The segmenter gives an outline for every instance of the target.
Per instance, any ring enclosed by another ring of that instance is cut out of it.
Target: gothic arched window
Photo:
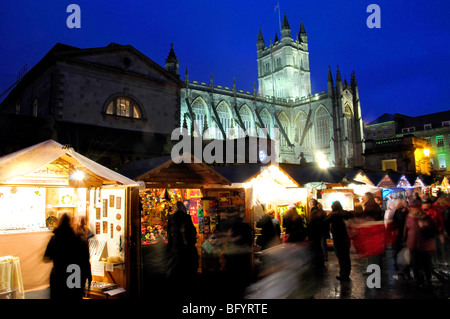
[[[106,108],[106,114],[124,117],[139,119],[143,117],[141,108],[137,102],[133,99],[129,97],[119,96],[110,101]]]
[[[346,104],[344,108],[344,116],[346,124],[345,123],[346,128],[346,132],[345,134],[348,138],[349,142],[352,142],[353,140],[353,133],[352,116],[353,118],[352,112],[349,106],[349,105]]]
[[[240,108],[239,114],[244,126],[243,131],[246,131],[239,134],[239,137],[245,137],[245,133],[250,136],[253,136],[254,134],[252,130],[253,130],[253,124],[254,122],[252,114],[248,106],[245,105]]]
[[[283,129],[287,136],[289,136],[289,131],[288,133],[289,127],[289,120],[284,112],[282,112],[278,117],[278,119]],[[280,142],[281,146],[288,146],[288,142],[282,133],[283,132],[279,132],[279,134]]]
[[[219,120],[226,135],[229,135],[229,131],[231,128],[231,112],[228,106],[225,102],[221,102],[216,109]],[[227,136],[223,137],[221,131],[217,129],[216,135],[216,139],[226,139]]]
[[[260,113],[260,117],[262,122],[263,128],[267,129],[266,130],[266,134],[263,133],[261,129],[260,129],[258,134],[260,138],[261,137],[265,137],[269,134],[272,127],[272,119],[270,114],[267,109],[263,109]]]
[[[297,141],[302,144],[299,145],[304,148],[310,148],[312,143],[311,142],[311,128],[306,131],[307,127],[307,117],[305,113],[304,112],[300,112],[297,117],[296,120],[296,141]],[[302,137],[303,137],[303,141],[302,142]],[[303,136],[305,134],[304,138]]]
[[[194,101],[192,105],[192,110],[194,114],[194,136],[202,136],[203,133],[205,128],[205,120],[206,122],[206,126],[208,122],[208,114],[207,110],[206,105],[201,98],[199,98]]]
[[[328,148],[330,144],[330,117],[328,113],[325,108],[321,106],[317,111],[316,114],[316,147],[320,149],[323,148]]]

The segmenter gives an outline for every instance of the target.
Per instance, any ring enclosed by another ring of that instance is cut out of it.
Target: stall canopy
[[[47,164],[52,164],[60,168],[62,174],[66,174],[71,177],[77,172],[81,172],[84,177],[77,180],[69,178],[69,186],[86,187],[99,187],[107,185],[114,185],[137,186],[136,182],[101,165],[76,152],[70,147],[61,145],[53,140],[48,140],[43,142],[4,156],[0,158],[0,184],[18,184],[35,182],[36,183],[46,183],[45,179],[37,179],[35,171],[48,170]]]
[[[252,163],[250,164],[240,164],[225,166],[221,166],[213,167],[216,171],[230,179],[235,187],[243,187],[247,189],[247,202],[250,208],[260,204],[269,204],[281,206],[299,202],[306,199],[306,189],[299,187],[299,183],[277,165],[266,165],[259,163]]]
[[[367,185],[374,186],[367,177],[362,170],[358,169],[336,168],[337,167],[323,169],[315,165],[309,165],[301,166],[294,164],[280,164],[280,167],[296,181],[301,185],[307,188],[318,189],[330,187],[346,187],[351,184],[360,185]]]
[[[137,181],[145,181],[146,187],[153,188],[200,188],[209,185],[231,185],[230,181],[203,162],[196,160],[193,155],[190,155],[190,160],[185,162],[179,162],[179,158],[172,159],[171,156],[167,156],[137,161],[132,162],[124,166],[120,171],[124,175]]]

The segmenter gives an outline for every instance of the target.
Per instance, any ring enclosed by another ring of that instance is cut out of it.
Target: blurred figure
[[[394,257],[394,269],[399,270],[397,262],[397,258],[399,253],[405,245],[404,238],[404,230],[405,226],[406,218],[409,212],[406,206],[406,202],[403,200],[398,200],[396,207],[392,220],[392,230],[394,238],[393,248],[394,252],[393,259]],[[408,273],[409,275],[409,270],[406,272],[406,269],[399,269],[403,273]]]
[[[412,198],[413,201],[416,201],[421,202],[422,201],[418,192],[415,192]]]
[[[450,239],[450,199],[449,195],[444,195],[446,196],[441,196],[441,198],[443,210],[444,226],[447,237],[447,241],[448,240]]]
[[[292,243],[301,242],[305,240],[307,234],[306,231],[306,225],[303,218],[299,215],[294,207],[291,207],[283,216],[283,226],[285,229],[286,238],[286,242]]]
[[[75,229],[76,233],[84,240],[88,242],[90,238],[94,237],[94,235],[90,230],[86,222],[86,217],[84,216],[79,216],[81,215],[74,217]]]
[[[231,220],[231,226],[228,231],[228,236],[226,239],[226,248],[223,254],[225,261],[224,273],[225,277],[224,288],[228,295],[228,297],[241,298],[243,297],[245,289],[253,279],[252,260],[253,235],[251,226],[245,222],[237,211],[229,216]]]
[[[434,238],[437,231],[437,227],[433,219],[422,211],[420,204],[416,201],[412,201],[408,207],[409,209],[405,224],[404,233],[406,244],[410,252],[411,266],[414,275],[414,279],[417,285],[422,286],[425,278],[427,283],[431,284],[432,264],[432,255],[434,251]]]
[[[379,196],[375,196],[374,198],[375,202],[379,205],[381,212],[380,220],[384,219],[385,211],[384,203],[383,199]]]
[[[379,204],[375,201],[375,197],[373,193],[369,192],[367,192],[363,195],[362,199],[363,209],[363,216],[366,220],[377,221],[382,220],[382,212]]]
[[[387,201],[387,205],[386,210],[384,214],[384,219],[386,228],[390,228],[387,226],[390,225],[392,222],[393,217],[395,212],[397,203],[401,200],[393,200],[391,199]]]
[[[442,213],[441,207],[437,203],[433,203],[432,199],[427,199],[422,202],[422,208],[423,212],[432,218],[435,223],[437,227],[437,232],[435,238],[435,251],[434,258],[435,262],[439,261],[443,262],[444,260],[443,243],[445,242],[444,229],[444,219]]]
[[[270,210],[260,218],[260,220],[256,223],[256,227],[261,228],[261,234],[262,235],[258,236],[257,243],[263,250],[272,247],[272,246],[280,244],[280,239],[281,233],[279,221],[275,218],[274,214],[274,210]]]
[[[351,265],[350,254],[350,240],[348,235],[345,221],[353,217],[353,214],[347,211],[344,211],[340,202],[336,201],[331,204],[332,211],[324,220],[325,223],[331,224],[331,231],[333,238],[333,243],[336,255],[338,259],[340,268],[339,276],[335,277],[341,281],[346,281],[350,280]]]
[[[44,255],[44,262],[49,262],[53,261],[53,266],[50,276],[50,298],[53,299],[63,300],[83,299],[86,280],[88,280],[88,289],[92,281],[89,248],[87,242],[77,235],[72,227],[69,215],[63,214],[59,220],[58,225],[53,231],[54,235],[51,238],[46,248]],[[80,272],[80,278],[68,278],[74,275],[78,269],[70,271],[69,265],[78,265]],[[69,287],[68,282],[75,284],[73,288]]]
[[[327,259],[327,247],[326,240],[329,236],[329,225],[323,222],[327,216],[324,210],[320,207],[318,202],[316,199],[312,198],[309,203],[311,208],[310,213],[310,221],[308,225],[308,237],[311,242],[312,246],[313,253],[315,257],[315,264],[319,270],[324,267],[324,263]]]
[[[313,297],[317,287],[317,282],[311,257],[310,245],[304,242],[302,243],[286,243],[272,247],[261,252],[264,262],[262,271],[259,274],[259,280],[254,283],[247,288],[245,296],[248,299],[305,299]]]
[[[178,201],[176,204],[176,212],[168,216],[167,236],[168,242],[168,264],[167,275],[170,287],[175,296],[179,298],[188,296],[194,292],[196,288],[196,276],[199,264],[199,255],[196,247],[197,235],[197,231],[192,221],[191,216],[187,213],[186,208],[182,202]]]
[[[383,221],[382,211],[379,204],[375,200],[374,194],[370,192],[366,192],[362,197],[363,201],[363,218],[366,222],[379,221]],[[382,267],[382,253],[377,254],[372,254],[368,256],[368,265],[372,264],[376,264]],[[376,245],[383,245],[383,251],[384,249],[384,240],[383,243],[376,243]],[[368,272],[363,274],[368,275]],[[370,249],[375,248],[371,246]],[[377,226],[372,226],[375,227]]]

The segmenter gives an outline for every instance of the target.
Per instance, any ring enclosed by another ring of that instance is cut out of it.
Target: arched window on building
[[[223,136],[221,131],[219,130],[216,131],[216,139],[225,139],[229,136],[230,132],[229,131],[231,128],[231,112],[228,106],[225,102],[221,102],[216,109],[219,120],[226,135],[225,137]]]
[[[253,116],[250,110],[247,105],[244,105],[240,108],[239,113],[240,117],[243,123],[244,127],[242,130],[239,130],[238,137],[245,137],[247,133],[250,137],[255,135],[253,125],[254,121]]]
[[[192,104],[192,110],[194,114],[194,125],[193,136],[199,137],[202,136],[205,128],[205,118],[207,122],[208,120],[208,114],[207,110],[206,105],[201,98],[197,98]]]
[[[138,103],[133,99],[128,97],[120,96],[111,100],[108,104],[106,110],[106,114],[118,116],[138,119],[142,118],[142,111]]]
[[[344,114],[345,124],[346,130],[345,135],[352,144],[353,141],[353,126],[352,121],[353,115],[349,105],[346,104],[344,107]]]
[[[307,115],[303,112],[299,112],[299,113],[296,119],[296,136],[295,141],[299,143],[302,148],[310,148],[312,147],[311,138],[312,134],[311,133],[311,128],[307,130],[307,124],[311,124],[312,123],[307,123]],[[302,142],[302,137],[303,137],[303,141]]]
[[[272,123],[272,119],[270,114],[267,109],[263,109],[260,113],[260,117],[262,122],[263,128],[266,129],[266,133],[263,133],[262,128],[259,129],[258,136],[261,137],[267,137],[268,134],[269,136],[271,132],[271,128],[273,127]]]
[[[320,149],[324,148],[328,148],[330,145],[330,126],[331,128],[330,116],[326,110],[323,106],[320,106],[316,113],[316,117],[315,115],[316,121],[316,147]]]
[[[289,138],[289,120],[284,112],[281,112],[278,117],[278,119],[284,131]],[[288,142],[284,136],[282,132],[279,132],[280,145],[283,146],[288,146]]]

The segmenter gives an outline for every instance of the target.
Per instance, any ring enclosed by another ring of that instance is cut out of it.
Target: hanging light
[[[327,159],[326,158],[325,154],[319,151],[316,154],[316,159],[317,157],[319,167],[322,168],[327,168],[329,167],[329,163]]]
[[[72,179],[79,181],[83,180],[85,175],[83,171],[79,170],[75,171],[71,176]]]

